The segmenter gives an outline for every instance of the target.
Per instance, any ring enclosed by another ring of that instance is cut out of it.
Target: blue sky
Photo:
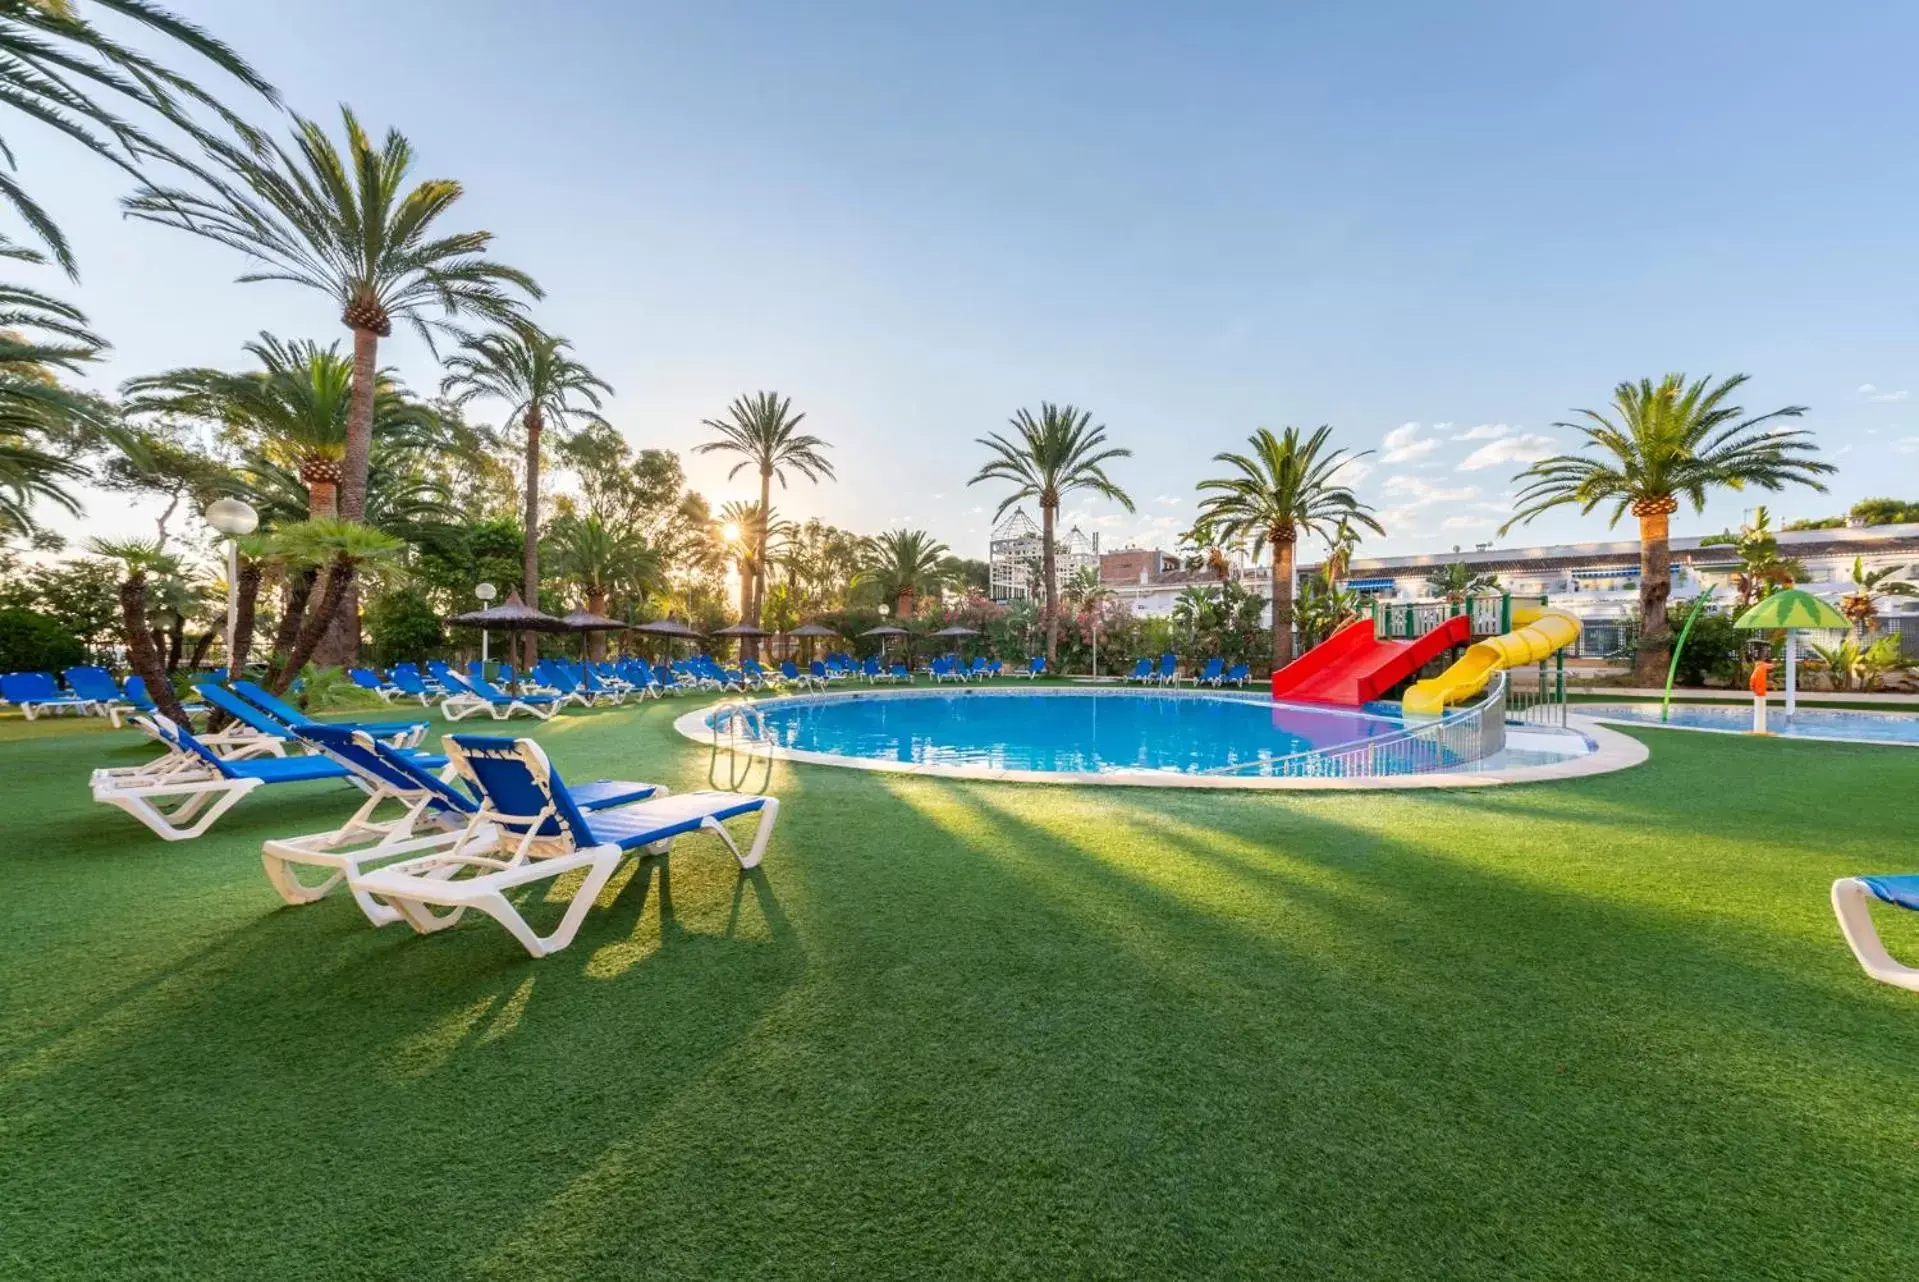
[[[775,498],[782,511],[870,531],[909,522],[979,556],[997,492],[963,485],[982,459],[974,439],[1042,398],[1083,404],[1136,454],[1113,470],[1140,502],[1133,517],[1099,503],[1077,513],[1110,544],[1165,543],[1191,518],[1194,482],[1256,426],[1333,424],[1343,445],[1375,452],[1358,486],[1390,526],[1366,551],[1421,551],[1493,538],[1516,466],[1565,440],[1549,424],[1641,374],[1751,372],[1749,409],[1798,402],[1840,471],[1830,497],[1791,493],[1773,502],[1782,517],[1833,512],[1865,494],[1919,495],[1919,320],[1914,314],[1918,180],[1907,160],[1919,89],[1910,73],[1919,6],[1771,4],[774,4],[337,0],[323,7],[175,0],[176,7],[237,45],[308,115],[349,102],[370,125],[407,132],[426,175],[456,176],[468,187],[455,221],[495,231],[497,250],[548,288],[537,314],[619,389],[609,415],[636,445],[688,450],[733,395],[765,387],[788,393],[836,448],[839,483]],[[73,295],[116,347],[104,382],[176,364],[233,363],[253,333],[344,338],[326,301],[292,287],[234,284],[236,254],[118,216],[119,174],[36,139],[21,154],[25,178],[74,235],[85,279]],[[1506,543],[1604,537],[1601,519],[1547,517]],[[1737,524],[1748,497],[1675,518],[1682,535]],[[419,387],[436,376],[425,350],[403,335],[386,354]],[[712,461],[687,459],[694,481],[715,500],[744,494]],[[135,514],[102,501],[87,529],[123,529]]]

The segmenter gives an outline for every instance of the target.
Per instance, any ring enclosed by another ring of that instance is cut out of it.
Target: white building
[[[991,533],[989,551],[989,596],[999,602],[1035,599],[1043,594],[1042,571],[1044,540],[1040,526],[1017,507]],[[1099,540],[1097,532],[1089,538],[1075,525],[1063,534],[1055,530],[1056,573],[1062,585],[1082,568],[1100,566]]]
[[[1426,577],[1434,568],[1460,561],[1479,574],[1496,574],[1503,589],[1522,596],[1542,596],[1579,616],[1584,624],[1578,653],[1594,657],[1614,653],[1624,646],[1637,607],[1640,569],[1638,540],[1500,548],[1354,560],[1343,586],[1387,601],[1431,599]],[[1798,585],[1834,603],[1849,590],[1854,558],[1862,558],[1866,567],[1911,566],[1909,577],[1919,581],[1919,524],[1785,531],[1778,535],[1780,555],[1801,561],[1808,574]],[[1158,550],[1126,549],[1102,557],[1102,579],[1141,616],[1169,615],[1181,589],[1217,583],[1212,570],[1185,571],[1176,557]],[[1702,546],[1699,536],[1671,539],[1673,599],[1689,599],[1714,586],[1716,598],[1730,602],[1737,594],[1730,580],[1739,563],[1732,547]],[[1892,598],[1881,601],[1882,627],[1903,635],[1908,653],[1919,654],[1919,598]],[[1270,566],[1233,566],[1233,579],[1271,599]],[[1317,562],[1299,566],[1301,577],[1319,570]]]

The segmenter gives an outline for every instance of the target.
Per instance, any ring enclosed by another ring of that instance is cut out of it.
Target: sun
[[[741,526],[736,522],[727,522],[722,527],[721,533],[724,540],[728,542],[738,542],[741,535]]]

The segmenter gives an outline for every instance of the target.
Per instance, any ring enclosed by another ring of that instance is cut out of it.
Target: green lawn
[[[261,839],[324,827],[351,809],[354,794],[317,785],[248,798],[205,840],[171,846],[85,797],[88,767],[141,757],[132,734],[37,731],[0,747],[8,786],[0,913],[0,1276],[30,1278],[1245,1276],[1884,1278],[1919,1276],[1910,1200],[1919,1158],[1919,998],[1865,980],[1838,937],[1825,897],[1835,875],[1912,867],[1919,752],[1648,731],[1652,762],[1626,774],[1495,792],[1281,796],[959,784],[818,768],[777,769],[772,786],[788,805],[763,870],[744,878],[710,838],[624,873],[570,951],[536,963],[485,921],[430,938],[368,927],[347,899],[282,909],[259,871]],[[565,717],[538,732],[565,773],[701,784],[705,755],[670,734],[673,704]],[[1892,942],[1919,956],[1919,928],[1893,922]]]

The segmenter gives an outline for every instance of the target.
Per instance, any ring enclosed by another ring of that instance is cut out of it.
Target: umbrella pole
[[[1789,722],[1796,714],[1796,629],[1787,629],[1786,637],[1785,711]]]

